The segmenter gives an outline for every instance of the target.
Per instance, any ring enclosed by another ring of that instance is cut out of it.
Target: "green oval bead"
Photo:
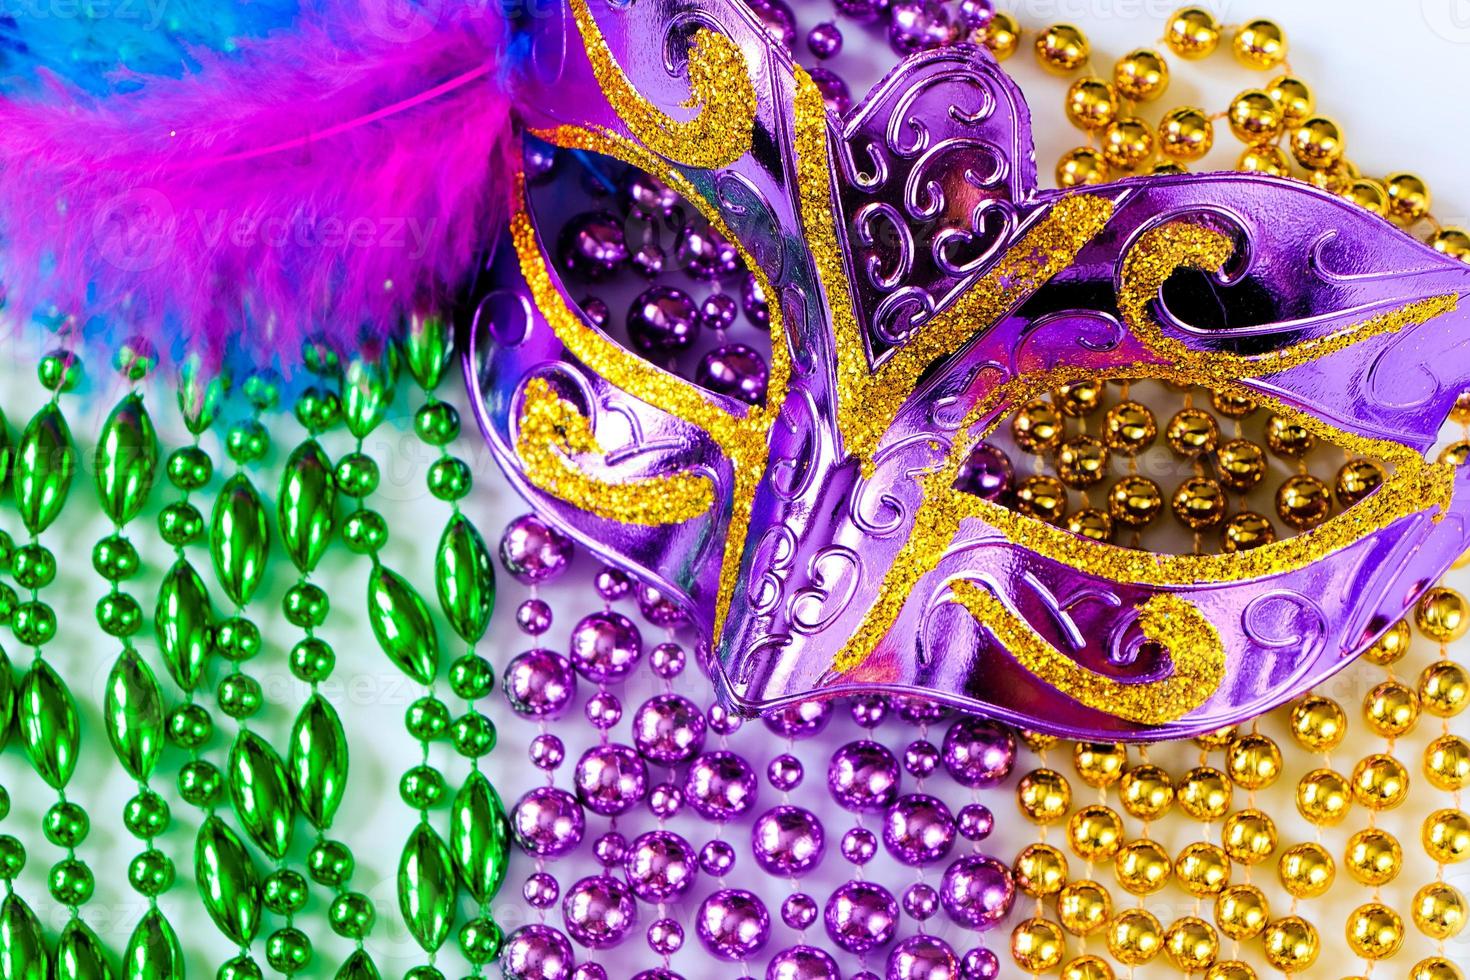
[[[185,980],[185,962],[178,938],[172,927],[159,909],[151,908],[144,915],[130,937],[123,959],[123,980]]]
[[[457,937],[460,949],[468,961],[477,966],[489,963],[498,955],[503,939],[503,934],[499,926],[489,916],[481,916],[466,923],[460,930]]]
[[[430,466],[427,478],[427,484],[430,491],[436,498],[446,501],[456,501],[464,498],[471,490],[473,483],[472,475],[468,465],[463,461],[454,457],[442,457]]]
[[[429,741],[441,737],[447,730],[452,720],[448,706],[443,701],[431,696],[425,696],[412,703],[405,715],[405,725],[411,736],[420,741]]]
[[[323,840],[316,843],[308,853],[307,864],[308,872],[312,879],[320,884],[334,888],[346,882],[351,876],[355,868],[355,859],[348,847],[339,841]]]
[[[56,980],[112,980],[112,973],[103,944],[91,929],[79,918],[71,918],[63,929],[57,943],[55,969]]]
[[[17,722],[22,742],[33,767],[53,789],[63,789],[73,773],[78,755],[80,734],[77,710],[71,693],[59,676],[45,661],[34,661],[21,686],[18,697]]]
[[[75,390],[80,384],[83,374],[81,359],[71,351],[57,349],[47,352],[38,363],[37,370],[38,380],[47,391],[67,393]]]
[[[315,637],[309,637],[297,643],[290,652],[289,663],[293,675],[299,679],[308,683],[319,683],[330,676],[335,664],[335,654],[329,644]]]
[[[211,816],[201,826],[195,841],[194,869],[200,895],[206,910],[220,930],[237,945],[248,946],[253,940],[260,924],[262,899],[255,867],[242,841],[219,817]]]
[[[495,674],[492,665],[483,657],[470,653],[456,659],[450,666],[449,679],[451,688],[457,696],[470,701],[478,700],[490,694],[494,690]]]
[[[280,398],[281,378],[275,371],[268,369],[253,371],[245,380],[241,386],[242,392],[253,408],[260,412],[271,412],[278,406]]]
[[[351,939],[359,939],[364,937],[370,932],[375,920],[375,910],[370,898],[359,893],[348,892],[337,896],[329,906],[329,920],[331,927],[336,934]]]
[[[166,465],[166,472],[169,480],[179,490],[189,492],[200,490],[208,484],[213,475],[213,463],[207,453],[198,446],[187,446],[178,449],[169,455]]]
[[[381,550],[388,542],[388,530],[385,519],[377,511],[360,509],[349,514],[342,526],[343,539],[348,548],[356,554],[371,554]]]
[[[438,769],[426,764],[422,764],[406,770],[400,778],[399,789],[402,800],[410,807],[421,810],[433,807],[441,801],[447,789],[445,778]]]
[[[212,513],[210,535],[211,554],[217,577],[231,601],[238,607],[246,605],[253,596],[263,577],[269,549],[269,538],[265,508],[253,484],[244,474],[237,474],[227,481],[216,500]]]
[[[299,713],[292,730],[288,765],[298,805],[310,824],[321,832],[328,829],[340,803],[346,786],[349,765],[347,741],[337,714],[328,701],[319,694],[313,694]]]
[[[63,906],[74,907],[84,904],[91,898],[95,888],[95,881],[91,871],[85,863],[75,859],[67,858],[53,865],[48,876],[48,888],[54,900]]]
[[[249,419],[240,421],[230,426],[226,433],[225,442],[226,453],[231,460],[240,465],[248,465],[263,459],[269,450],[270,440],[268,431],[258,420]]]
[[[184,749],[198,748],[207,742],[213,733],[213,724],[209,713],[203,706],[191,703],[177,706],[169,712],[167,719],[167,737],[175,744]]]
[[[335,485],[343,495],[351,498],[358,499],[368,496],[376,490],[380,479],[379,467],[372,458],[360,452],[354,452],[348,454],[338,461],[334,470]]]
[[[90,820],[85,810],[73,801],[59,801],[46,810],[42,823],[43,833],[49,842],[58,847],[67,848],[75,847],[84,841],[90,829]]]
[[[206,760],[192,760],[181,767],[178,779],[178,785],[181,797],[190,805],[203,808],[213,804],[223,788],[224,776],[216,766]]]
[[[44,646],[54,638],[57,626],[54,610],[46,603],[37,600],[17,603],[12,613],[11,620],[12,631],[18,641],[27,646],[36,647]]]
[[[10,980],[47,980],[50,972],[48,955],[40,923],[29,907],[18,895],[10,893],[0,903],[0,976]]]
[[[325,591],[312,583],[300,582],[287,590],[282,603],[283,614],[289,623],[299,628],[312,628],[321,626],[325,621],[330,608],[329,599]]]
[[[185,501],[176,501],[164,507],[159,513],[158,524],[160,535],[166,543],[175,548],[179,548],[197,541],[204,532],[204,518],[195,506]]]
[[[411,833],[401,856],[397,878],[397,887],[401,915],[411,934],[426,952],[434,952],[442,946],[453,924],[456,881],[450,853],[444,842],[428,823],[421,822]]]
[[[450,850],[461,881],[478,904],[483,906],[493,899],[501,887],[506,876],[511,849],[511,832],[508,818],[502,801],[489,779],[481,772],[474,770],[469,775],[455,797],[450,817]]]
[[[172,887],[176,876],[175,868],[171,859],[163,852],[154,848],[150,848],[134,856],[130,862],[128,870],[129,883],[134,890],[145,897],[155,897],[162,894]]]
[[[356,438],[363,439],[381,423],[394,399],[394,390],[398,369],[398,359],[393,346],[385,346],[377,357],[360,356],[353,358],[347,367],[342,390],[343,417],[349,431]]]
[[[240,615],[222,620],[216,627],[213,634],[213,648],[223,658],[232,662],[244,662],[258,655],[262,646],[262,638],[258,626],[251,620]]]
[[[0,647],[0,750],[3,750],[8,742],[15,707],[16,687],[9,659],[4,650]],[[4,818],[4,813],[0,813],[0,819]]]
[[[128,648],[118,657],[107,679],[104,700],[104,715],[109,740],[119,761],[134,779],[145,782],[151,774],[163,747],[164,710],[161,691],[152,670],[134,650]]]
[[[26,864],[27,856],[24,847],[18,839],[10,835],[0,835],[0,880],[12,880],[20,874]]]
[[[216,980],[261,980],[263,972],[253,958],[246,954],[240,954],[222,964],[216,975]]]
[[[444,446],[451,442],[458,436],[460,429],[460,419],[458,411],[449,402],[433,401],[419,408],[415,414],[414,422],[415,432],[422,441],[433,446]]]
[[[494,565],[490,552],[479,532],[465,515],[456,513],[447,524],[439,542],[436,557],[436,586],[441,607],[458,635],[469,644],[474,644],[483,637],[493,610],[496,588]]]
[[[101,629],[110,636],[122,638],[134,635],[143,627],[143,613],[140,605],[132,595],[122,592],[114,592],[103,596],[98,602],[95,609],[96,619]]]
[[[218,371],[206,371],[199,355],[192,353],[186,356],[180,367],[177,400],[181,414],[190,433],[196,436],[201,434],[213,424],[229,384],[228,376]]]
[[[247,729],[237,733],[230,755],[228,765],[230,794],[236,814],[248,835],[270,857],[280,860],[289,849],[293,827],[293,801],[285,767],[273,748],[259,736]]]
[[[496,726],[489,718],[475,711],[470,711],[455,721],[451,729],[450,735],[457,752],[466,758],[479,758],[494,750],[498,737]]]
[[[203,580],[187,560],[179,559],[166,575],[160,590],[154,618],[156,635],[168,672],[177,685],[185,691],[192,691],[198,686],[211,647],[213,612]]]
[[[417,384],[426,391],[431,391],[438,386],[449,363],[453,350],[453,327],[448,317],[436,311],[422,311],[411,314],[406,321],[401,342],[406,366]]]
[[[312,387],[305,390],[298,398],[294,407],[294,413],[299,423],[313,435],[322,433],[336,425],[341,419],[341,403],[337,393],[318,387]]]
[[[350,954],[336,974],[334,980],[381,980],[381,976],[376,966],[367,952],[361,948]]]
[[[144,788],[125,803],[123,813],[124,826],[133,836],[144,840],[148,840],[158,836],[167,830],[171,821],[170,808],[165,798],[153,790]]]
[[[11,564],[11,575],[22,589],[38,590],[51,584],[55,579],[57,568],[54,554],[44,546],[33,542],[15,549]]]
[[[278,496],[278,520],[284,545],[288,555],[302,574],[308,574],[316,567],[331,540],[335,514],[336,490],[327,456],[315,440],[308,440],[297,447],[287,461]]]
[[[58,516],[67,499],[77,464],[77,455],[68,426],[58,406],[52,402],[42,407],[33,417],[22,435],[15,454],[13,488],[16,502],[26,529],[33,535],[41,534]]]
[[[140,393],[133,393],[122,400],[113,410],[103,425],[95,455],[95,477],[99,501],[105,514],[117,525],[125,524],[138,514],[146,502],[156,475],[159,451],[157,435]]]
[[[217,690],[217,700],[221,709],[227,716],[237,719],[251,718],[263,708],[263,693],[259,682],[244,673],[236,673],[227,676],[221,680]]]
[[[312,957],[312,948],[309,938],[300,930],[293,927],[286,927],[276,931],[268,937],[266,945],[266,956],[268,964],[276,971],[290,976],[302,971],[310,964]]]
[[[437,633],[424,602],[404,578],[381,565],[375,565],[370,575],[368,590],[368,608],[370,624],[380,647],[394,664],[419,683],[427,685],[432,682],[438,671],[439,649]]]

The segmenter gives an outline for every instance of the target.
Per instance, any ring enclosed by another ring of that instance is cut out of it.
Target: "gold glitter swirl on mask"
[[[729,165],[751,151],[758,96],[742,50],[730,37],[702,27],[693,34],[687,61],[691,97],[681,105],[697,113],[687,121],[673,119],[642,95],[615,59],[590,10],[587,0],[571,0],[571,7],[594,75],[607,101],[630,132],[648,148],[676,164],[703,169],[713,169]]]
[[[714,488],[708,477],[687,472],[643,479],[631,479],[610,483],[582,472],[566,457],[576,455],[605,456],[588,420],[570,403],[560,397],[545,378],[533,378],[525,387],[515,448],[523,463],[525,475],[533,485],[598,517],[625,523],[649,526],[679,524],[707,513],[714,504]]]
[[[1102,196],[1081,194],[1064,198],[953,303],[921,326],[874,370],[869,366],[863,330],[858,322],[836,229],[838,225],[833,202],[825,106],[820,91],[806,72],[798,67],[795,103],[796,129],[795,141],[802,223],[828,301],[836,351],[838,422],[845,451],[859,460],[866,475],[871,475],[873,453],[926,370],[939,359],[952,354],[1033,294],[1050,279],[1072,265],[1079,250],[1099,234],[1113,213],[1115,202]]]
[[[1063,654],[986,587],[964,579],[950,584],[956,600],[988,631],[1005,651],[1034,676],[1083,705],[1138,724],[1157,725],[1175,721],[1206,702],[1218,689],[1224,677],[1225,651],[1217,630],[1193,604],[1178,596],[1163,594],[1153,596],[1137,608],[1139,629],[1146,639],[1167,649],[1172,669],[1169,676],[1159,681],[1127,683],[1090,670]]]
[[[1229,236],[1197,224],[1175,221],[1143,234],[1124,256],[1118,300],[1122,321],[1151,352],[1193,372],[1196,384],[1263,376],[1311,362],[1366,340],[1427,322],[1458,307],[1458,295],[1453,293],[1420,300],[1354,324],[1334,334],[1308,340],[1257,355],[1243,356],[1221,351],[1198,349],[1166,334],[1149,309],[1174,271],[1187,268],[1211,274],[1220,272],[1235,249]]]

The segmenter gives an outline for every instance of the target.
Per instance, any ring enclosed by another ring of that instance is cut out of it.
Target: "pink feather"
[[[102,323],[110,340],[142,333],[167,357],[188,350],[215,364],[241,351],[257,363],[294,364],[303,338],[322,331],[339,350],[354,349],[364,332],[382,337],[412,303],[442,300],[471,273],[477,252],[492,242],[507,214],[514,170],[505,24],[482,13],[408,41],[377,36],[360,27],[311,22],[231,56],[200,52],[201,69],[180,79],[150,78],[139,92],[94,100],[53,83],[47,99],[0,102],[0,197],[7,306],[24,317],[37,308]],[[354,2],[323,6],[357,10]]]

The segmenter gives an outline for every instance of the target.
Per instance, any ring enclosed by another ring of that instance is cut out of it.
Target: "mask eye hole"
[[[769,380],[771,351],[769,301],[735,244],[714,227],[695,205],[652,174],[603,154],[557,148],[536,141],[527,151],[531,215],[550,253],[548,262],[585,318],[633,354],[735,404],[764,405]]]
[[[1385,490],[1397,469],[1390,461],[1354,454],[1325,436],[1321,425],[1290,411],[1274,412],[1245,395],[1138,378],[1076,383],[1016,406],[961,465],[955,487],[1091,540],[1168,555],[1237,553],[1308,532]]]

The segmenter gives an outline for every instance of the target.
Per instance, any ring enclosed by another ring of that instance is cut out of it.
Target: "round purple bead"
[[[762,329],[769,329],[770,314],[768,300],[758,278],[753,274],[747,274],[742,283],[741,306],[747,320],[752,324]]]
[[[670,819],[676,816],[682,808],[684,800],[682,790],[674,784],[665,782],[654,786],[649,793],[649,807],[651,812],[660,819]]]
[[[629,254],[622,219],[607,210],[581,214],[571,219],[563,228],[558,238],[557,254],[562,270],[587,280],[596,281],[610,277],[627,261]]]
[[[731,961],[738,961],[752,956],[764,947],[770,936],[770,918],[766,907],[754,893],[741,889],[720,889],[706,898],[698,909],[696,921],[698,935],[708,951],[716,957]]]
[[[518,929],[505,939],[500,956],[500,967],[506,980],[568,980],[573,970],[573,950],[570,942],[558,929],[542,924],[531,924]]]
[[[829,938],[839,947],[848,952],[859,954],[867,953],[887,944],[893,938],[899,915],[898,905],[892,894],[874,882],[852,880],[840,885],[832,894],[825,906],[824,921]]]
[[[570,652],[571,662],[581,674],[596,683],[618,682],[635,668],[642,652],[642,642],[639,630],[631,619],[617,612],[597,612],[584,617],[576,626],[571,637]]]
[[[994,815],[987,806],[977,803],[971,803],[961,808],[957,816],[957,824],[960,834],[968,840],[977,842],[986,839],[994,830]]]
[[[576,767],[574,780],[578,798],[589,810],[604,817],[626,812],[642,800],[647,784],[647,768],[641,757],[629,746],[613,743],[591,747],[583,754]]]
[[[899,798],[886,812],[883,825],[883,841],[890,853],[902,863],[912,866],[921,866],[942,859],[952,847],[956,834],[954,819],[946,805],[938,798],[925,794],[909,794]]]
[[[868,863],[876,856],[878,845],[876,836],[868,828],[854,827],[846,831],[840,844],[840,851],[844,859],[855,865],[863,865]]]
[[[736,853],[734,847],[725,841],[716,839],[709,841],[701,848],[699,857],[700,869],[705,873],[717,878],[722,877],[732,870],[736,861]]]
[[[585,706],[584,712],[590,724],[598,730],[607,730],[616,725],[622,716],[622,708],[619,699],[608,691],[600,692],[589,699]]]
[[[587,320],[596,327],[600,329],[606,329],[611,319],[611,309],[603,299],[594,295],[588,295],[578,303]]]
[[[641,277],[650,281],[657,279],[663,272],[667,262],[666,254],[660,246],[653,242],[647,242],[632,255],[631,264],[635,272]]]
[[[852,108],[853,102],[849,87],[844,79],[835,73],[821,66],[814,66],[808,70],[808,74],[822,96],[827,110],[838,116],[843,116]]]
[[[703,300],[700,307],[700,316],[701,328],[713,331],[729,330],[733,325],[738,311],[738,304],[734,298],[724,293],[712,293]]]
[[[755,772],[743,758],[732,752],[723,750],[700,755],[690,764],[686,777],[684,791],[686,803],[700,816],[710,821],[726,821],[738,817],[753,806],[757,797],[758,784]]]
[[[650,217],[666,217],[674,212],[680,205],[682,200],[679,194],[659,179],[643,171],[634,169],[629,171],[623,182],[622,191],[625,202],[630,209]]]
[[[715,393],[754,405],[762,403],[766,395],[769,377],[767,365],[758,351],[744,344],[735,343],[721,346],[705,354],[696,369],[695,380],[697,384]]]
[[[550,772],[559,768],[565,759],[565,746],[560,738],[549,733],[541,733],[533,739],[529,748],[529,756],[534,765],[539,769]]]
[[[517,655],[507,664],[504,676],[504,689],[507,700],[513,710],[520,716],[537,719],[550,719],[560,716],[575,697],[576,687],[576,676],[569,659],[554,651],[543,649],[536,649]]]
[[[740,256],[732,244],[707,224],[689,224],[681,231],[676,251],[677,259],[686,273],[694,279],[708,282],[729,276],[740,268]]]
[[[823,828],[815,814],[803,808],[789,805],[780,805],[770,809],[757,818],[752,828],[752,851],[757,864],[768,873],[788,877],[805,875],[819,865],[824,853],[825,839]]]
[[[527,599],[518,606],[516,613],[516,620],[518,628],[528,635],[537,636],[545,633],[551,626],[553,622],[553,614],[551,608],[545,601],[538,599]]]
[[[926,883],[916,882],[905,891],[902,902],[904,910],[910,917],[920,922],[926,921],[934,916],[940,907],[940,896],[934,888]]]
[[[961,465],[954,484],[955,488],[988,501],[997,502],[1004,500],[1012,489],[1014,478],[1014,466],[1003,449],[982,441],[968,455]]]
[[[965,954],[961,962],[961,975],[964,980],[997,980],[1000,974],[1000,959],[990,948],[978,947],[970,950]]]
[[[671,680],[681,674],[687,664],[687,656],[682,648],[678,644],[665,642],[654,647],[650,653],[650,666],[656,676],[662,679]]]
[[[554,858],[565,854],[579,846],[585,831],[585,817],[582,807],[570,793],[555,787],[543,786],[531,790],[521,797],[513,809],[511,817],[512,830],[519,845],[528,852],[539,857]]]
[[[833,22],[823,22],[814,26],[809,32],[807,38],[807,45],[812,54],[820,59],[827,59],[835,56],[842,50],[843,42],[843,36],[839,27]]]
[[[782,920],[789,927],[799,931],[810,927],[816,920],[819,908],[814,898],[808,894],[801,892],[794,892],[786,897],[782,904],[781,911]]]
[[[577,966],[572,975],[572,980],[607,980],[607,972],[601,965],[593,962],[585,962]]]
[[[833,799],[843,808],[852,812],[873,812],[887,808],[897,797],[900,774],[898,763],[890,750],[880,743],[868,739],[847,743],[835,752],[829,765],[827,777],[828,787]]]
[[[637,922],[637,905],[628,886],[619,878],[606,874],[586,877],[574,884],[567,892],[563,902],[563,913],[568,933],[576,942],[593,949],[603,949],[615,946],[623,941]]]
[[[992,858],[981,855],[970,855],[959,859],[950,864],[943,877],[940,889],[940,896],[944,909],[955,922],[963,926],[976,929],[986,929],[1000,921],[1009,913],[1015,897],[1015,886],[1011,875],[1006,866]]]
[[[959,26],[951,20],[946,6],[937,0],[898,0],[890,7],[889,42],[894,51],[901,55],[947,46],[956,42],[960,36]]]
[[[647,355],[670,356],[686,349],[692,345],[699,332],[698,309],[693,299],[683,290],[669,286],[653,286],[642,293],[634,300],[630,308],[627,321],[630,339],[637,350]]]
[[[919,779],[927,778],[937,769],[940,759],[939,749],[931,742],[922,739],[913,741],[906,747],[904,755],[904,768],[911,775]]]
[[[675,627],[683,623],[685,614],[681,606],[672,599],[666,596],[656,588],[647,584],[640,584],[636,592],[637,605],[640,613],[647,622],[657,627]]]
[[[804,771],[802,764],[798,758],[789,754],[783,754],[772,759],[767,768],[767,778],[771,785],[780,792],[788,792],[798,787],[803,779]]]
[[[604,601],[613,602],[625,597],[630,594],[633,586],[633,580],[628,574],[620,569],[609,567],[601,568],[594,580],[594,586],[598,594]]]
[[[514,519],[507,527],[500,543],[500,557],[505,568],[516,580],[529,585],[549,581],[562,573],[570,563],[573,555],[573,544],[569,537],[531,513]]]
[[[649,762],[671,765],[686,762],[701,751],[706,737],[706,723],[701,709],[687,698],[674,694],[664,694],[648,699],[635,713],[632,724],[634,745]]]
[[[684,940],[684,930],[675,919],[663,918],[656,921],[650,925],[647,934],[647,941],[650,948],[659,955],[668,956],[682,948]]]
[[[888,713],[888,699],[882,695],[872,694],[853,697],[850,707],[850,714],[855,724],[866,729],[872,729],[880,726]]]
[[[947,943],[935,936],[921,934],[904,939],[890,952],[887,963],[886,980],[958,980],[959,963],[953,950]]]
[[[809,738],[821,732],[831,719],[833,706],[831,700],[809,700],[778,709],[764,716],[765,723],[771,731],[786,738],[797,739]]]
[[[840,976],[837,964],[829,954],[819,948],[803,945],[799,945],[777,952],[770,961],[765,974],[766,980],[839,980]]]
[[[637,897],[651,903],[674,900],[687,892],[697,876],[698,859],[692,845],[683,837],[673,832],[659,830],[647,832],[635,838],[628,849],[624,862],[624,869],[630,885]]]
[[[957,7],[957,18],[961,26],[968,31],[980,30],[986,28],[993,22],[995,11],[993,0],[960,0]]]
[[[537,909],[546,909],[554,905],[559,896],[559,884],[554,876],[545,872],[537,872],[527,877],[522,889],[522,894],[528,904]]]
[[[999,724],[973,716],[959,718],[950,726],[944,738],[942,749],[944,765],[954,780],[968,787],[977,788],[993,786],[1006,778],[1013,768],[1016,755],[1016,740],[1010,730]]]

